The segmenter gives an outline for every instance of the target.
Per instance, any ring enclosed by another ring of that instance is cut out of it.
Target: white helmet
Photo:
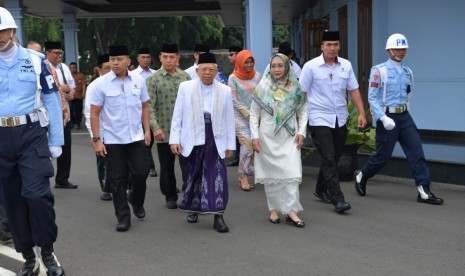
[[[16,29],[17,27],[16,23],[11,14],[8,10],[2,7],[0,7],[0,30],[11,29]]]
[[[396,34],[392,34],[387,40],[386,45],[386,50],[391,49],[405,49],[409,47],[408,44],[408,42],[405,36],[401,34],[397,33]]]

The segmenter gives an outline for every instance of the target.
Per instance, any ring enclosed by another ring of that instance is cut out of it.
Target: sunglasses
[[[229,57],[231,57],[237,54],[236,52],[231,52],[227,55],[229,55]]]

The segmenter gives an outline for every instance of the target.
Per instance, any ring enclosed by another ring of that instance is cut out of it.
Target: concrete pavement
[[[158,186],[158,178],[149,178],[145,208],[148,214],[144,221],[132,217],[132,226],[129,232],[119,233],[115,231],[116,220],[112,203],[99,200],[100,193],[95,166],[95,157],[89,143],[89,136],[83,131],[73,130],[73,152],[70,182],[80,185],[76,190],[53,189],[59,234],[55,247],[56,254],[68,275],[221,275],[458,275],[465,275],[465,237],[465,187],[436,184],[432,186],[432,192],[446,201],[442,207],[416,203],[417,193],[412,181],[378,176],[369,182],[366,197],[358,197],[351,182],[341,183],[347,201],[353,206],[344,216],[334,213],[331,206],[317,201],[312,194],[317,175],[315,169],[306,168],[300,191],[302,204],[305,210],[298,215],[306,222],[306,228],[300,229],[283,223],[276,225],[269,223],[266,200],[263,188],[260,184],[251,192],[244,192],[237,185],[237,167],[230,167],[228,171],[230,198],[225,220],[230,228],[230,233],[221,234],[213,230],[213,216],[200,216],[198,224],[187,224],[185,212],[167,209]],[[21,262],[0,253],[0,267],[17,272],[21,266]],[[5,253],[5,245],[0,245],[0,251]],[[180,171],[178,167],[177,176],[180,181]]]

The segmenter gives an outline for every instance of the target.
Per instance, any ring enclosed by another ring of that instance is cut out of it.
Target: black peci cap
[[[57,41],[48,41],[44,43],[45,50],[58,49],[62,49],[61,42]]]
[[[202,44],[196,44],[194,50],[194,52],[200,52],[209,53],[210,51],[210,47],[208,45]]]
[[[177,43],[162,43],[161,49],[160,52],[169,53],[178,53]]]
[[[339,31],[324,31],[322,35],[322,41],[338,41],[340,40]]]
[[[204,54],[200,54],[199,57],[198,64],[207,63],[212,63],[216,64],[216,58],[214,54],[212,53],[202,53]]]
[[[129,51],[126,45],[114,45],[109,47],[109,55],[112,56],[116,56],[129,55]]]
[[[109,62],[109,54],[107,53],[105,54],[99,55],[98,58],[98,65],[100,65],[106,62]]]

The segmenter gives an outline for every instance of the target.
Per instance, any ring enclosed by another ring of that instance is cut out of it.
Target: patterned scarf
[[[301,106],[305,103],[306,99],[301,89],[293,70],[290,70],[290,65],[289,60],[285,55],[277,53],[270,59],[270,70],[266,76],[265,75],[255,89],[252,98],[268,113],[275,118],[275,122],[274,133],[276,134],[283,126],[288,131],[290,135],[294,136],[296,131],[295,128],[295,120],[293,116]],[[271,63],[275,59],[281,59],[285,66],[284,75],[279,79],[275,79],[272,73]]]

